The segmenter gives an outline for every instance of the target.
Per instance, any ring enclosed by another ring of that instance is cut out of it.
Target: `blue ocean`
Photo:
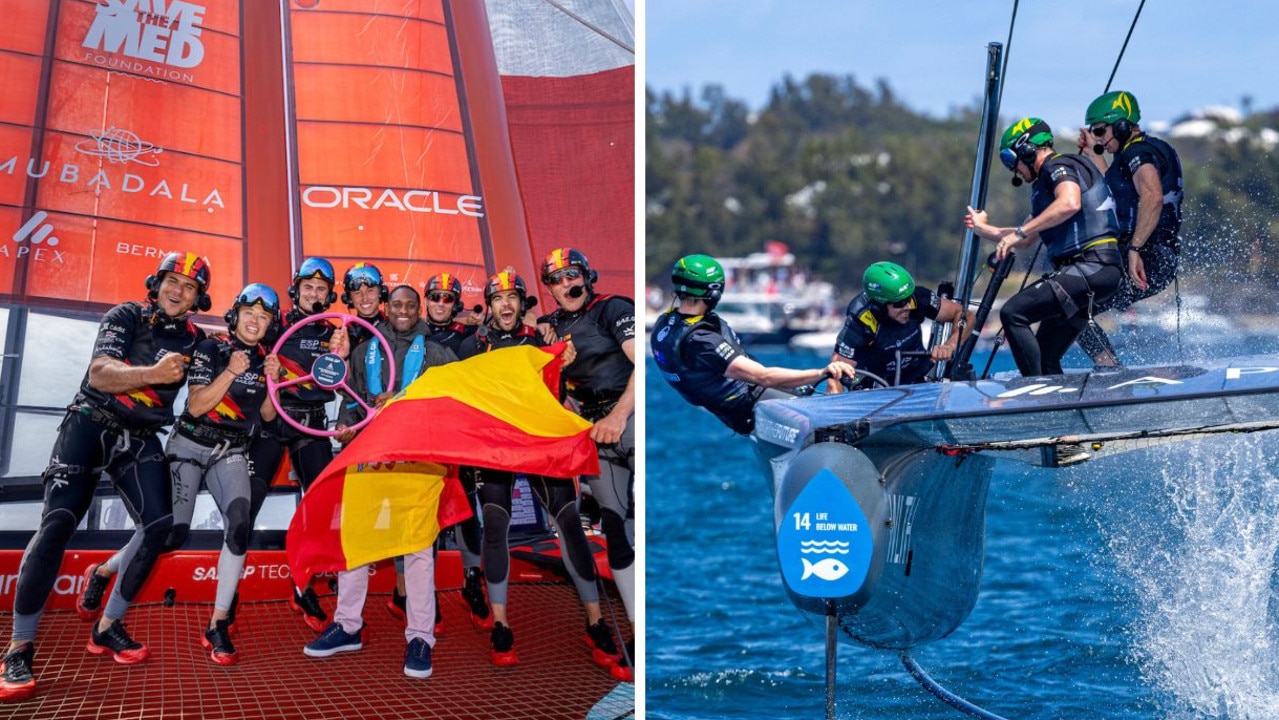
[[[985,562],[980,595],[969,619],[948,637],[915,650],[914,658],[938,683],[977,706],[1005,718],[1279,718],[1279,469],[1279,434],[1272,432],[1171,444],[1054,470],[1002,463],[992,482],[987,514]],[[646,561],[647,565],[646,706],[650,719],[822,718],[825,712],[824,627],[792,608],[777,572],[770,491],[748,440],[735,436],[710,415],[683,403],[647,361]],[[919,687],[894,652],[867,649],[844,638],[838,656],[837,718],[954,718],[963,716]],[[1279,345],[1272,336],[1189,350],[1215,355],[1274,353]],[[817,355],[760,353],[762,363],[817,368],[824,363]],[[995,371],[1013,368],[1006,350],[996,355]],[[1145,347],[1187,353],[1168,339]],[[1066,364],[1085,365],[1074,349]]]

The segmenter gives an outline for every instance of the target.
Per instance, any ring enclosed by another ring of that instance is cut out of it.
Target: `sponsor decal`
[[[398,190],[392,188],[378,189],[363,187],[329,186],[311,186],[302,191],[302,203],[309,207],[319,209],[328,209],[332,208],[374,210],[390,209],[405,212],[431,213],[443,215],[463,215],[471,217],[484,217],[483,197],[474,195],[458,195],[452,200],[438,192],[424,189]]]
[[[45,160],[37,166],[35,159],[28,157],[23,165],[22,171],[28,179],[42,179],[47,178],[60,183],[78,186],[97,195],[108,192],[143,195],[148,197],[203,206],[210,212],[214,212],[214,208],[226,208],[219,189],[192,187],[190,183],[171,181],[167,178],[150,181],[137,174],[126,172],[115,174],[102,167],[84,169],[72,162],[64,162],[55,168],[50,160]],[[18,172],[19,155],[0,160],[0,173],[12,175]],[[76,146],[80,152],[87,152],[83,142]],[[101,154],[96,150],[88,154]]]
[[[279,563],[277,564],[246,564],[241,573],[241,579],[256,577],[267,579],[286,579],[291,577],[287,564]],[[193,568],[192,579],[197,582],[212,581],[216,582],[218,578],[217,568],[216,564],[208,566],[200,566]]]
[[[200,65],[204,59],[205,49],[201,39],[203,18],[207,7],[179,0],[100,0],[94,18],[81,44],[85,51],[82,59],[86,64],[166,80],[194,83],[194,76],[189,70]]]
[[[65,252],[53,248],[60,243],[60,239],[52,234],[56,228],[48,221],[48,213],[42,210],[36,212],[20,227],[12,235],[13,246],[8,244],[0,245],[0,257],[15,259],[26,257],[35,262],[52,262],[65,265]]]
[[[755,434],[760,438],[780,445],[793,446],[798,438],[800,429],[783,425],[774,421],[759,417],[756,419]]]
[[[157,167],[159,163],[158,158],[152,156],[162,153],[163,149],[142,140],[133,132],[112,126],[101,133],[89,132],[90,138],[77,143],[75,149],[79,152],[93,156],[104,157],[113,163],[123,163],[134,162],[151,167]]]

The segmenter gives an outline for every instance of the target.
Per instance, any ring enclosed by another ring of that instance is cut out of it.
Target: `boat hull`
[[[846,444],[825,441],[768,461],[775,471],[774,513],[778,558],[788,596],[798,609],[818,616],[835,615],[843,632],[859,643],[878,648],[907,649],[948,636],[967,618],[976,603],[983,566],[986,503],[994,461],[976,454],[953,456],[919,446],[876,446],[865,451]]]

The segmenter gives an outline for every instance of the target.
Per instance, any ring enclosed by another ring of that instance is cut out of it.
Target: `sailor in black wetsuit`
[[[12,634],[0,671],[0,701],[17,701],[31,696],[35,690],[32,663],[37,625],[56,580],[69,541],[91,505],[100,474],[107,473],[134,522],[142,529],[143,539],[121,577],[118,590],[124,602],[135,598],[163,551],[173,525],[168,467],[157,431],[173,422],[173,405],[185,379],[189,362],[204,334],[186,315],[196,309],[210,309],[208,261],[191,253],[168,253],[146,281],[147,302],[127,302],[110,309],[101,321],[88,370],[59,430],[48,466],[44,472],[44,506],[40,525],[23,554],[16,585]],[[127,635],[119,617],[105,612],[93,627],[87,649],[96,654],[109,654],[121,665],[142,662],[150,655],[147,648]],[[100,593],[94,608],[81,611],[92,618],[102,599]],[[85,571],[86,581],[95,569],[92,565]]]
[[[343,278],[343,292],[340,299],[359,318],[375,326],[386,319],[381,306],[388,301],[389,292],[379,268],[370,263],[360,261],[347,270]],[[372,333],[360,324],[350,323],[347,329],[350,347],[355,348],[371,337]]]
[[[544,338],[549,344],[561,340],[571,341],[577,354],[574,362],[562,370],[566,391],[581,416],[595,424],[590,433],[599,451],[601,475],[586,476],[593,498],[601,508],[601,526],[608,545],[609,565],[630,619],[634,622],[634,533],[632,507],[634,463],[634,303],[630,298],[596,293],[593,286],[598,277],[581,251],[568,247],[554,249],[543,258],[542,279],[559,307],[538,320],[540,326],[545,322]],[[617,665],[621,678],[634,669]]]
[[[674,264],[671,275],[676,306],[659,317],[653,329],[651,342],[654,359],[663,378],[690,404],[707,409],[736,433],[748,435],[754,427],[753,410],[758,400],[793,397],[785,391],[816,383],[824,379],[855,378],[854,367],[841,360],[834,360],[824,368],[801,370],[764,366],[748,356],[732,329],[713,311],[724,291],[725,277],[721,264],[709,256],[698,254],[683,257]]]
[[[263,344],[279,323],[280,309],[277,293],[263,284],[247,284],[225,316],[229,335],[206,338],[196,347],[188,376],[188,403],[165,447],[172,481],[173,529],[167,549],[177,549],[186,542],[200,486],[206,485],[222,516],[224,543],[219,557],[214,612],[201,640],[215,662],[222,665],[234,665],[240,658],[230,638],[235,598],[245,561],[252,528],[250,517],[251,485],[247,459],[248,444],[263,421],[275,418],[276,412],[266,393],[266,376],[279,373],[279,361]],[[100,598],[110,575],[125,567],[145,538],[139,528],[126,547],[96,569],[81,590],[79,606],[96,605],[92,599]],[[116,588],[109,600],[104,614],[114,617],[127,605]]]
[[[621,657],[601,613],[594,559],[578,516],[576,483],[570,478],[554,478],[530,475],[527,480],[534,496],[546,510],[555,528],[566,569],[573,581],[587,614],[586,638],[596,662],[607,667],[617,664]],[[490,636],[492,661],[499,666],[512,666],[518,662],[507,612],[507,588],[510,566],[508,539],[515,477],[511,472],[480,469],[480,497],[484,522],[483,563],[494,620]],[[488,352],[521,345],[543,346],[545,341],[535,328],[524,323],[522,318],[531,306],[524,280],[516,274],[505,271],[493,275],[486,284],[485,301],[489,311],[489,320],[463,341],[459,355],[464,359]],[[566,359],[570,366],[573,350],[569,350]]]
[[[426,319],[431,329],[433,339],[457,353],[464,339],[475,334],[478,324],[471,322],[462,322],[459,318],[464,308],[462,297],[462,285],[455,275],[448,273],[441,273],[431,277],[427,283],[424,295],[426,311]]]
[[[1127,309],[1135,302],[1158,294],[1174,280],[1177,272],[1183,191],[1182,167],[1177,153],[1167,142],[1144,133],[1139,126],[1140,109],[1135,96],[1125,91],[1113,91],[1100,96],[1089,105],[1086,114],[1087,129],[1080,131],[1079,150],[1100,168],[1115,199],[1120,226],[1120,250],[1128,271],[1125,280],[1112,298],[1100,306],[1099,311]],[[1079,344],[1099,366],[1118,366],[1119,362],[1104,331],[1094,323],[1079,335]],[[1108,166],[1103,152],[1113,153],[1113,160]]]
[[[304,492],[335,456],[329,438],[304,434],[278,418],[272,423],[267,423],[253,441],[250,450],[253,496],[252,517],[256,517],[286,451],[301,488]],[[345,329],[336,329],[332,324],[311,322],[292,335],[278,353],[284,381],[309,375],[316,359],[330,350],[345,358],[350,346]],[[288,293],[295,306],[284,316],[284,329],[305,321],[309,316],[323,313],[336,299],[334,270],[330,262],[322,258],[306,258],[295,274]],[[335,393],[309,382],[284,388],[279,394],[283,411],[301,425],[318,430],[327,430],[326,405],[334,400]],[[327,617],[310,585],[311,578],[294,578],[306,585],[296,589],[290,605],[314,632],[324,630]]]
[[[998,241],[995,257],[1001,261],[1013,247],[1024,248],[1041,238],[1056,270],[1016,294],[1005,303],[999,314],[1020,373],[1027,377],[1062,373],[1061,358],[1101,305],[1115,294],[1124,276],[1118,246],[1118,226],[1114,200],[1099,170],[1088,159],[1054,153],[1052,131],[1046,123],[1034,117],[1020,120],[1005,131],[1001,144],[1000,160],[1015,174],[1013,184],[1032,183],[1032,213],[1017,227],[998,227],[988,224],[986,212],[967,208],[966,223],[980,237]],[[1037,333],[1029,328],[1035,321],[1040,323]]]
[[[921,383],[935,362],[951,358],[955,349],[971,332],[974,322],[973,312],[967,311],[965,322],[945,342],[936,344],[929,355],[923,343],[922,324],[926,318],[937,323],[958,321],[963,313],[959,304],[936,294],[930,289],[916,286],[910,274],[899,265],[889,262],[877,262],[868,267],[863,276],[863,291],[849,303],[843,325],[830,361],[846,361],[859,370],[874,373],[891,385]],[[843,386],[833,380],[828,384],[828,392],[839,392]]]

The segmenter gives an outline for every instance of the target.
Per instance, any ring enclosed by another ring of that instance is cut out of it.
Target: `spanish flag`
[[[286,541],[290,567],[295,577],[304,578],[320,572],[354,568],[378,560],[425,549],[434,542],[439,530],[469,517],[472,512],[455,474],[459,464],[562,478],[599,472],[597,451],[589,436],[591,424],[563,407],[550,389],[558,387],[563,343],[544,349],[526,346],[501,349],[462,361],[428,369],[420,378],[386,404],[356,438],[331,463],[305,493],[290,524]]]

